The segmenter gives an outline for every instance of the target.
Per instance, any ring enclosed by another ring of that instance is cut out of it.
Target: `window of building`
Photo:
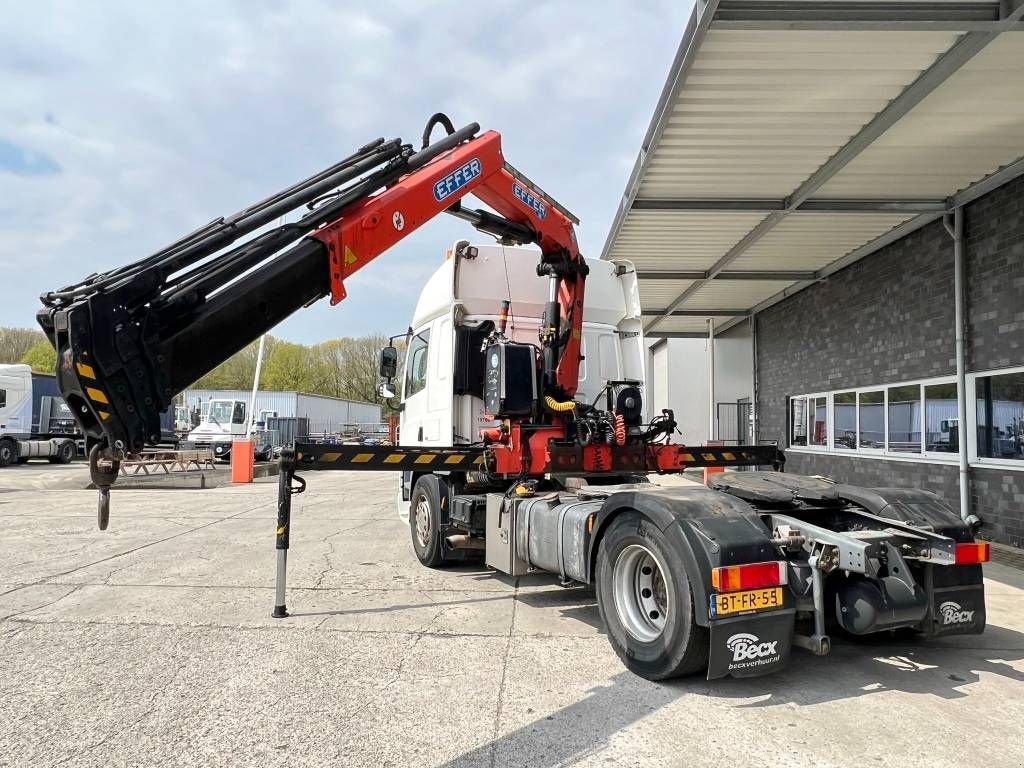
[[[855,450],[857,446],[857,396],[855,392],[841,392],[833,395],[833,417],[834,433],[833,444],[836,449],[843,450]]]
[[[790,398],[789,425],[790,446],[837,452],[856,452],[864,455],[929,457],[934,460],[952,461],[960,448],[961,433],[957,417],[957,384],[947,378],[873,388],[794,396]],[[1018,458],[1024,470],[1024,368],[990,377],[977,376],[978,398],[978,435],[992,431],[995,440],[1004,441],[992,451],[999,450],[998,458]],[[994,392],[987,401],[985,386]],[[1007,442],[1006,434],[1018,440]],[[988,418],[986,409],[997,415]]]
[[[809,437],[809,445],[826,447],[828,445],[827,400],[827,396],[822,395],[808,398],[808,406],[810,410],[810,414],[811,429]]]
[[[862,392],[858,393],[858,448],[877,449],[883,449],[885,445],[885,409],[884,405],[885,395],[883,390]]]
[[[888,448],[889,452],[910,453],[921,453],[921,385],[905,385],[888,388],[888,401],[887,422]]]
[[[1024,461],[1024,371],[1019,372],[976,377],[975,381],[977,422],[977,457],[1017,461]]]
[[[425,388],[428,372],[427,364],[428,360],[429,328],[413,337],[409,344],[406,371],[406,378],[403,396],[405,400]]]
[[[959,429],[957,413],[957,387],[954,382],[924,385],[925,423],[924,448],[926,452],[941,453],[959,453]]]
[[[803,397],[795,397],[791,399],[790,411],[791,417],[790,446],[807,446],[807,398]]]

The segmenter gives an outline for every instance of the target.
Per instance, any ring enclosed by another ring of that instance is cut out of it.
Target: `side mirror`
[[[379,396],[385,399],[390,399],[396,396],[389,382],[382,382],[378,385],[377,392]]]
[[[389,383],[397,375],[398,357],[398,351],[396,347],[392,346],[388,346],[381,349],[379,371],[380,377],[384,379]]]

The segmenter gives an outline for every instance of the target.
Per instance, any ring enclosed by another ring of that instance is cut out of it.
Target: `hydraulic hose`
[[[549,395],[544,396],[544,403],[549,410],[560,413],[570,411],[576,408],[576,401],[565,401],[561,402]]]

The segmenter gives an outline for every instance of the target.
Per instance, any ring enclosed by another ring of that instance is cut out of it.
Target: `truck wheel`
[[[421,477],[416,481],[411,495],[409,521],[413,546],[418,559],[423,565],[433,568],[440,566],[445,562],[442,546],[440,527],[442,508],[442,501],[447,505],[448,495],[448,484],[436,475],[429,474]]]
[[[55,463],[62,464],[69,464],[74,458],[76,450],[74,444],[69,441],[65,441],[60,445],[55,459]]]
[[[707,668],[709,647],[708,630],[696,624],[694,598],[686,572],[681,548],[639,512],[624,512],[612,521],[599,546],[596,571],[596,589],[599,609],[612,646],[627,667],[636,674],[650,680],[660,680],[694,673]]]
[[[6,467],[17,460],[17,448],[14,442],[9,439],[0,440],[0,467]]]

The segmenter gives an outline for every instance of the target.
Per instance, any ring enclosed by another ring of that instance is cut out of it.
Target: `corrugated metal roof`
[[[705,321],[677,313],[751,310],[826,276],[834,270],[1024,171],[1024,2],[965,1],[698,0],[601,256],[628,259],[637,265],[643,309],[665,311],[645,323],[651,336],[701,331]]]
[[[738,270],[747,269],[807,269],[814,270],[822,268],[870,240],[912,217],[908,215],[852,213],[839,216],[825,213],[796,213],[788,216],[730,264],[730,268]]]

